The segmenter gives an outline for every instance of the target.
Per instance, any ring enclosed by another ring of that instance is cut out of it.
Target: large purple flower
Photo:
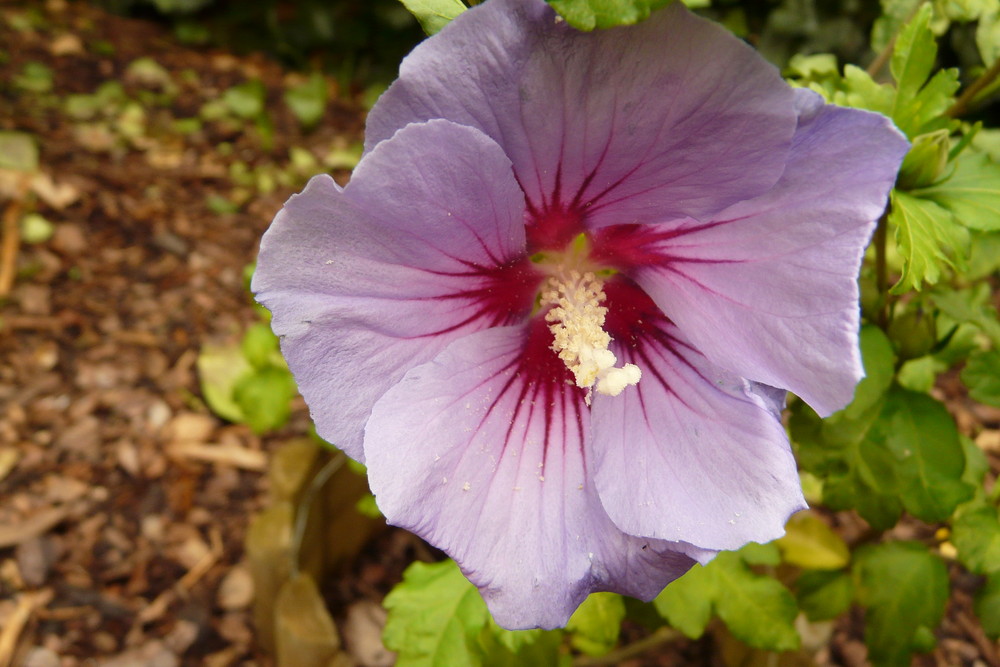
[[[675,4],[636,26],[582,34],[558,19],[541,0],[491,0],[466,12],[413,52],[368,119],[366,153],[345,189],[321,175],[285,205],[264,238],[252,288],[273,314],[273,325],[321,435],[368,465],[371,486],[388,521],[417,533],[452,556],[482,592],[499,624],[509,628],[561,626],[589,591],[609,590],[649,599],[694,563],[722,550],[778,537],[789,514],[803,507],[796,468],[779,416],[787,388],[825,415],[847,404],[862,371],[857,350],[857,273],[863,250],[908,145],[883,116],[825,105],[814,94],[790,89],[771,66],[727,32]]]

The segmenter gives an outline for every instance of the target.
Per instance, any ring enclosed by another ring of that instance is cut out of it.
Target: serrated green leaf
[[[815,570],[804,572],[795,582],[798,605],[810,621],[820,621],[832,619],[845,612],[849,607],[853,599],[854,589],[851,577],[844,571]]]
[[[970,244],[970,251],[968,261],[968,268],[963,275],[969,282],[978,281],[1000,270],[1000,232],[988,233],[979,233],[973,232]]]
[[[1000,324],[996,309],[993,305],[991,298],[992,292],[989,284],[981,283],[973,287],[962,290],[935,290],[932,294],[933,301],[941,310],[945,314],[960,323],[967,323],[975,326],[989,339],[995,349],[1000,349]]]
[[[823,521],[809,512],[799,512],[791,517],[786,526],[786,534],[776,542],[782,553],[785,562],[807,569],[827,570],[844,568],[850,561],[850,554],[846,543]]]
[[[970,356],[961,374],[962,382],[968,387],[970,397],[974,400],[989,405],[1000,407],[1000,350],[993,349],[986,351],[979,351]]]
[[[480,634],[480,647],[483,663],[489,667],[520,667],[534,665],[551,665],[555,667],[570,667],[571,656],[560,650],[564,633],[560,630],[545,631],[540,629],[513,631],[502,629],[490,616],[487,624]]]
[[[889,221],[895,228],[897,245],[904,262],[903,272],[898,282],[892,287],[892,292],[897,294],[911,290],[920,290],[924,284],[934,284],[940,281],[943,266],[962,267],[969,238],[967,229],[957,224],[951,212],[932,201],[914,196],[894,189],[891,196],[891,207]]]
[[[384,604],[388,614],[383,636],[386,647],[397,653],[397,664],[401,667],[436,667],[440,665],[482,665],[483,657],[479,638],[489,619],[489,613],[479,593],[462,574],[455,563],[451,560],[432,564],[415,562],[404,571],[403,581],[386,596]]]
[[[233,387],[233,397],[243,413],[245,422],[258,434],[278,428],[286,423],[291,413],[290,402],[297,392],[296,385],[289,371],[275,366],[266,366],[241,377]]]
[[[793,596],[781,583],[772,578],[754,573],[748,566],[742,555],[737,552],[722,552],[706,566],[695,565],[689,572],[666,588],[653,602],[657,610],[672,626],[693,639],[702,635],[714,609],[736,637],[753,647],[774,650],[789,650],[799,646],[799,637],[794,625],[797,607]]]
[[[671,0],[546,0],[570,25],[580,30],[588,31],[598,28],[608,28],[620,25],[634,24],[647,18],[652,11],[666,5]]]
[[[891,373],[892,353],[884,348],[889,344],[883,334],[873,332],[862,338],[864,358],[871,389],[859,386],[854,404],[823,421],[803,403],[793,404],[790,425],[791,435],[798,448],[799,460],[804,469],[824,479],[823,502],[834,510],[855,509],[875,528],[883,530],[893,526],[904,508],[919,518],[929,521],[946,520],[958,504],[973,496],[973,487],[962,481],[965,464],[964,452],[954,422],[941,404],[924,394],[895,387],[885,390],[880,374]]]
[[[975,611],[982,625],[984,632],[993,639],[1000,637],[1000,574],[994,574],[988,578],[985,586],[977,593],[974,605]]]
[[[948,596],[948,576],[945,564],[922,544],[909,542],[890,542],[884,544],[863,547],[857,551],[853,572],[857,583],[858,602],[867,609],[865,637],[871,662],[878,667],[909,667],[911,653],[920,647],[922,634],[933,630],[941,621]]]
[[[895,388],[889,392],[883,412],[868,435],[868,443],[881,442],[896,456],[899,485],[899,496],[906,510],[918,518],[930,522],[946,520],[960,503],[972,497],[974,489],[962,481],[965,465],[965,457],[955,422],[943,404],[925,394]]]
[[[662,617],[668,621],[670,625],[691,639],[696,639],[702,636],[712,616],[712,601],[717,593],[717,584],[715,576],[715,570],[696,564],[684,575],[669,585],[654,599],[653,604]]]
[[[432,35],[436,33],[461,13],[467,9],[466,5],[460,0],[400,0],[405,7],[410,11],[419,22],[427,35]]]
[[[794,620],[798,612],[794,597],[781,583],[772,578],[754,574],[734,553],[720,553],[710,567],[715,565],[718,585],[725,594],[719,595],[715,601],[715,610],[735,637],[754,647],[778,651],[793,650],[799,647],[800,638],[794,626]]]
[[[1000,570],[1000,521],[998,521],[997,510],[993,507],[985,507],[974,510],[963,512],[953,523],[952,541],[958,552],[958,558],[970,571],[979,574],[991,574]]]
[[[897,84],[897,94],[891,115],[895,119],[901,109],[901,105],[914,98],[930,76],[937,53],[937,43],[929,27],[933,9],[929,3],[924,3],[898,34],[890,62],[890,70]]]
[[[951,174],[933,186],[925,188],[914,194],[934,201],[951,211],[958,223],[970,228],[985,231],[1000,231],[1000,165],[993,162],[987,154],[971,151],[964,151],[955,161]]]
[[[582,653],[595,656],[605,654],[617,644],[620,633],[621,625],[626,613],[625,606],[621,596],[616,593],[592,593],[572,615],[566,627],[571,634],[571,645]]]
[[[874,81],[866,71],[856,66],[849,64],[844,66],[843,89],[834,94],[832,101],[837,104],[873,111],[887,115],[891,114],[896,95],[893,87],[887,84],[880,84]]]

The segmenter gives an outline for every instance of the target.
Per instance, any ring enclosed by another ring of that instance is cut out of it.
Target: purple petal
[[[529,327],[502,327],[475,333],[453,343],[432,361],[413,369],[375,405],[364,436],[371,488],[389,522],[415,532],[451,555],[482,593],[498,623],[506,628],[560,627],[589,592],[608,589],[649,600],[693,563],[681,550],[706,558],[704,551],[625,535],[607,518],[589,475],[588,413],[562,362],[550,351],[551,333],[538,317]]]
[[[530,310],[539,277],[524,258],[523,200],[504,154],[492,140],[475,130],[443,121],[406,127],[363,159],[349,185],[342,191],[327,175],[314,178],[302,193],[289,200],[263,238],[252,287],[259,301],[272,311],[274,331],[282,337],[282,350],[311,410],[320,435],[362,461],[363,427],[376,400],[410,368],[434,357],[447,343],[469,332],[523,318]]]
[[[529,209],[542,224],[551,216],[577,215],[591,226],[668,220],[685,216],[701,218],[768,189],[780,177],[795,124],[792,93],[775,69],[747,46],[720,27],[690,14],[678,2],[634,26],[582,33],[559,21],[542,0],[491,0],[460,15],[440,33],[422,43],[403,63],[400,76],[369,114],[366,145],[369,150],[408,122],[445,118],[481,129],[505,148],[528,199]]]
[[[815,107],[805,95],[798,97],[804,109],[784,176],[768,194],[734,205],[708,222],[680,221],[671,227],[625,227],[610,229],[594,244],[639,283],[693,344],[714,362],[750,380],[794,391],[824,416],[847,405],[863,372],[858,353],[857,335],[859,319],[856,279],[865,247],[882,210],[908,143],[884,116],[832,106]]]
[[[767,542],[783,534],[787,516],[804,507],[795,461],[770,387],[763,390],[707,361],[657,310],[649,299],[630,298],[628,286],[611,285],[608,292],[609,305],[627,300],[644,311],[639,319],[617,312],[609,313],[609,331],[615,332],[614,350],[620,361],[637,364],[642,370],[641,382],[616,397],[595,396],[593,404],[595,483],[603,505],[616,525],[626,533],[673,541],[684,541],[711,550],[735,549],[750,541]]]

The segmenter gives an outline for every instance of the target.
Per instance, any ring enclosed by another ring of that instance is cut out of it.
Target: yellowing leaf
[[[849,550],[843,540],[836,534],[821,520],[809,512],[800,512],[793,516],[786,525],[786,535],[776,541],[786,562],[808,569],[838,569],[847,565],[850,560]]]

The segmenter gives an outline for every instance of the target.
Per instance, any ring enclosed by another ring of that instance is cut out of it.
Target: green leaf
[[[39,153],[37,145],[33,136],[27,133],[11,131],[0,131],[0,169],[7,169],[25,172],[33,172],[38,170],[39,162]]]
[[[427,35],[432,35],[439,31],[467,8],[461,0],[400,0],[405,7],[417,18]]]
[[[984,404],[1000,407],[1000,350],[994,349],[986,351],[978,351],[969,358],[961,374],[961,380],[969,388],[969,396],[974,400]]]
[[[955,124],[943,116],[943,112],[953,104],[953,97],[959,86],[957,70],[940,70],[928,82],[937,54],[937,44],[930,26],[933,12],[930,3],[925,3],[902,29],[897,38],[890,63],[890,69],[897,86],[889,114],[899,128],[912,138],[924,133],[944,127],[951,127]]]
[[[1000,165],[996,164],[987,154],[971,151],[965,151],[955,160],[953,172],[939,183],[921,190],[915,194],[933,201],[950,210],[958,223],[970,228],[985,231],[1000,231]]]
[[[982,61],[987,65],[994,63],[1000,55],[1000,11],[996,7],[990,11],[986,11],[980,18],[976,31],[975,39]]]
[[[621,595],[604,592],[591,594],[572,615],[566,627],[571,634],[571,646],[583,653],[594,656],[606,654],[617,644],[620,633],[621,624],[627,613]]]
[[[404,573],[402,582],[387,595],[384,602],[388,615],[383,637],[386,647],[397,653],[397,664],[401,667],[436,667],[440,665],[482,665],[483,661],[479,638],[489,619],[487,608],[476,588],[468,582],[454,562],[450,560],[432,564],[416,562],[409,566]]]
[[[962,481],[965,465],[965,456],[954,421],[944,405],[927,395],[896,388],[890,391],[883,411],[867,438],[868,443],[881,443],[896,456],[899,485],[899,496],[906,510],[918,518],[929,522],[942,521],[951,516],[958,504],[972,497],[974,489]]]
[[[786,534],[776,541],[786,562],[807,569],[839,569],[844,567],[850,562],[850,554],[846,543],[823,521],[809,512],[799,512],[791,517],[786,526]]]
[[[671,0],[546,0],[570,25],[580,30],[588,31],[598,28],[608,28],[620,25],[634,24],[647,18],[652,10],[665,6]]]
[[[687,573],[669,585],[654,599],[653,604],[657,610],[672,626],[689,638],[696,639],[702,636],[712,616],[712,601],[717,592],[717,583],[714,570],[696,563]]]
[[[864,109],[887,115],[891,114],[896,94],[892,85],[876,83],[866,71],[853,65],[848,64],[844,66],[843,90],[834,95],[831,101],[841,105]]]
[[[570,667],[573,658],[566,652],[561,650],[563,635],[562,630],[530,630],[512,631],[500,628],[490,616],[486,626],[480,634],[480,649],[484,664],[490,667],[510,667],[539,666]]]
[[[245,358],[253,367],[260,369],[272,364],[275,354],[278,350],[278,340],[271,330],[269,324],[257,323],[248,328],[241,342],[241,349]]]
[[[973,487],[962,481],[965,464],[964,451],[953,420],[942,405],[927,395],[893,386],[886,389],[886,374],[891,380],[892,352],[885,335],[872,327],[862,331],[862,350],[867,376],[856,390],[854,403],[823,421],[803,403],[793,403],[790,424],[792,438],[798,447],[799,461],[805,470],[824,478],[823,500],[832,510],[855,509],[877,529],[886,529],[896,523],[903,508],[928,522],[949,518],[957,505],[973,495]]]
[[[995,349],[1000,349],[1000,322],[991,298],[992,292],[989,284],[981,283],[973,287],[962,290],[937,290],[932,293],[932,299],[941,311],[958,322],[971,324],[980,329],[990,341]]]
[[[968,231],[957,223],[951,213],[934,202],[916,197],[894,189],[891,195],[891,207],[889,222],[895,226],[897,244],[904,261],[902,276],[892,289],[893,293],[902,293],[912,289],[919,290],[924,283],[933,284],[940,280],[943,266],[962,266],[964,254],[969,238]]]
[[[793,650],[799,648],[800,638],[793,624],[798,611],[794,597],[781,583],[772,578],[755,574],[739,560],[737,554],[726,552],[718,555],[715,560],[719,561],[716,574],[721,593],[715,600],[715,609],[719,616],[737,638],[754,647],[778,651]]]
[[[695,565],[689,572],[666,588],[653,602],[657,610],[672,626],[693,639],[701,636],[714,610],[737,638],[753,647],[780,651],[798,648],[799,637],[793,623],[798,610],[793,596],[782,584],[773,578],[757,574],[751,570],[740,552],[722,552],[706,566]]]
[[[891,116],[896,118],[901,109],[901,105],[907,103],[915,97],[930,75],[937,55],[937,43],[929,27],[933,9],[929,3],[925,3],[918,10],[912,19],[903,28],[898,35],[890,62],[890,70],[897,84],[897,93]]]
[[[316,71],[312,73],[305,82],[286,91],[284,95],[284,101],[298,121],[302,129],[309,130],[316,126],[325,114],[328,96],[327,81],[321,72]]]
[[[985,586],[977,593],[974,605],[975,611],[981,622],[984,632],[993,639],[1000,637],[1000,574],[993,574],[988,578]]]
[[[952,541],[958,552],[958,559],[972,572],[978,574],[992,574],[1000,570],[1000,521],[998,521],[997,510],[993,507],[985,507],[962,513],[953,523]]]
[[[858,602],[867,609],[865,637],[871,662],[878,667],[909,667],[911,652],[923,647],[923,637],[941,622],[948,596],[948,576],[945,564],[922,544],[909,542],[890,542],[884,544],[862,547],[856,554],[854,570]]]
[[[820,621],[833,619],[846,611],[850,606],[854,593],[852,578],[845,572],[826,570],[804,571],[795,583],[798,605],[810,621]]]
[[[200,379],[201,392],[209,408],[217,415],[231,422],[240,423],[244,422],[244,413],[233,397],[235,387],[241,379],[252,372],[252,368],[239,347],[234,345],[222,346],[207,344],[202,347],[197,360],[197,367]]]
[[[233,390],[233,397],[243,413],[247,424],[258,434],[278,428],[286,423],[291,413],[290,402],[297,392],[296,385],[289,371],[275,366],[266,366],[240,378]]]
[[[254,119],[259,117],[263,114],[265,106],[266,90],[263,83],[258,79],[253,79],[228,89],[223,93],[222,100],[231,112],[244,119]]]

